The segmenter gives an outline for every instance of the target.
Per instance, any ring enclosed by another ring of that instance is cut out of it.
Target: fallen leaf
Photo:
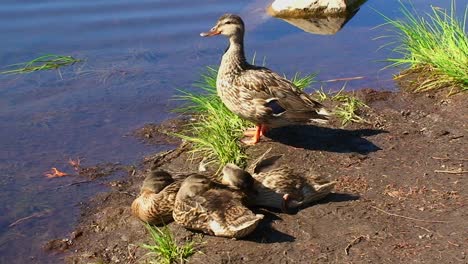
[[[54,178],[59,177],[68,176],[68,174],[64,172],[59,171],[57,168],[53,167],[52,168],[51,170],[44,173],[44,177],[45,176],[48,178]]]

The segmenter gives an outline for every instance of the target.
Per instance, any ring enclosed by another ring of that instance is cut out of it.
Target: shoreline
[[[362,89],[355,92],[355,96],[371,107],[361,113],[370,123],[354,123],[342,129],[337,120],[324,127],[292,127],[274,130],[260,143],[247,149],[249,163],[271,147],[271,154],[286,154],[280,161],[300,170],[311,170],[318,176],[338,181],[335,192],[323,200],[292,215],[260,209],[255,210],[265,215],[265,219],[251,235],[241,240],[232,240],[193,233],[175,224],[168,225],[179,242],[190,240],[196,241],[197,253],[189,259],[189,263],[254,263],[259,260],[275,263],[295,262],[334,263],[370,261],[375,263],[416,260],[430,262],[439,259],[456,262],[465,258],[465,252],[458,246],[465,242],[461,231],[467,223],[466,212],[462,210],[462,195],[468,183],[456,169],[468,166],[463,150],[468,146],[466,114],[456,112],[468,106],[463,94],[447,97],[443,91],[413,94],[402,91],[393,92]],[[156,166],[175,172],[198,171],[198,162],[186,162],[190,157],[185,144],[173,150],[144,157],[136,170],[113,187],[111,191],[96,196],[82,208],[82,216],[76,229],[69,237],[70,245],[62,251],[59,246],[49,247],[64,253],[65,263],[146,263],[153,257],[140,246],[150,240],[144,224],[130,214],[130,205],[138,191],[148,169]],[[158,126],[148,125],[141,135],[160,144]],[[163,129],[176,129],[182,123],[170,120],[163,124]]]

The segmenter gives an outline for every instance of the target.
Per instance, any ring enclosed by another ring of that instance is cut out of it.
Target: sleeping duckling
[[[249,234],[253,231],[264,216],[260,214],[255,214],[242,204],[243,194],[239,192],[225,187],[212,181],[204,175],[194,174],[184,180],[177,194],[173,213],[173,217],[176,222],[189,229],[197,230],[212,235],[231,238],[240,238]]]
[[[267,207],[280,209],[284,212],[288,212],[292,209],[301,207],[321,199],[330,193],[336,182],[332,182],[314,177],[308,176],[303,176],[297,173],[288,166],[283,166],[275,167],[275,163],[278,157],[274,157],[264,160],[256,165],[251,174],[244,170],[233,164],[227,164],[223,169],[223,178],[234,178],[247,179],[249,174],[254,180],[253,188],[255,193],[249,197],[250,204],[254,206]]]
[[[181,181],[175,181],[169,173],[161,170],[154,170],[145,179],[141,188],[140,196],[133,201],[131,207],[133,215],[137,217],[141,220],[156,225],[165,224],[173,220],[172,215],[173,208],[176,196],[181,184]]]

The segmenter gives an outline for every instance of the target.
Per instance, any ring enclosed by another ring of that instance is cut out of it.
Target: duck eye
[[[230,21],[226,21],[225,24],[232,24],[232,22]]]

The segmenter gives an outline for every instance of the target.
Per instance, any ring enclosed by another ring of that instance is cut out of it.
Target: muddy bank
[[[271,147],[271,155],[285,153],[280,161],[302,170],[312,170],[318,176],[338,181],[335,192],[322,201],[291,215],[259,209],[266,217],[255,232],[243,240],[231,240],[192,233],[174,224],[169,225],[179,241],[196,240],[199,252],[190,258],[190,263],[316,263],[405,263],[409,262],[432,263],[466,263],[468,212],[466,207],[468,130],[468,104],[465,93],[447,97],[445,93],[412,94],[401,92],[385,92],[363,89],[355,94],[369,106],[362,115],[369,123],[355,124],[342,128],[337,120],[325,127],[293,127],[274,130],[259,144],[247,150],[251,161]],[[48,247],[55,254],[63,254],[67,263],[143,263],[151,258],[140,245],[149,242],[149,237],[142,223],[130,215],[130,206],[149,168],[154,166],[177,172],[198,170],[198,162],[190,162],[186,146],[182,145],[171,151],[144,157],[141,165],[113,186],[111,191],[97,196],[83,206],[80,224],[69,237],[51,242]],[[148,139],[158,138],[154,143],[159,143],[158,132],[166,128],[147,126],[139,135]]]

